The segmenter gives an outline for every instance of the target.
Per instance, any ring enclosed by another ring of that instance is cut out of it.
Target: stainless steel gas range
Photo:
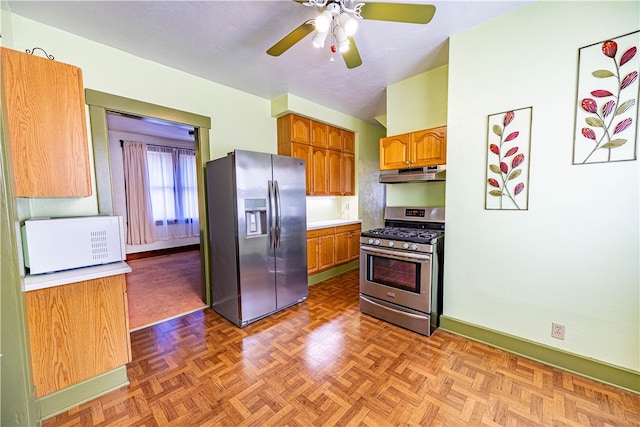
[[[442,276],[445,217],[445,209],[438,207],[385,207],[385,227],[362,232],[360,240],[360,310],[364,313],[424,335],[429,336],[439,326],[439,317],[442,313]]]

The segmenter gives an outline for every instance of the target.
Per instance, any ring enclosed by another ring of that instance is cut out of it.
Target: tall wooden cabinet
[[[2,48],[1,58],[2,66],[2,99],[6,120],[5,124],[8,135],[14,179],[15,196],[20,197],[84,197],[92,195],[84,95],[81,69],[53,60],[8,49]]]
[[[342,196],[355,194],[355,160],[354,156],[355,146],[355,136],[352,132],[292,114],[278,118],[278,154],[305,159],[307,167],[306,171],[307,195],[312,196],[338,195]]]
[[[131,355],[125,274],[111,276],[25,292],[33,377],[37,396],[41,397],[122,366],[131,361]]]
[[[428,129],[409,133],[381,138],[380,143],[380,170],[401,169],[446,164],[446,126],[436,128]]]

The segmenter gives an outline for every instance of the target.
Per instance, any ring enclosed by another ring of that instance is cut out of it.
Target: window
[[[149,186],[153,218],[157,226],[164,227],[171,225],[189,224],[193,227],[178,227],[176,231],[169,233],[173,237],[185,237],[198,235],[199,229],[195,150],[181,148],[147,145],[147,159],[149,175]],[[167,230],[158,237],[167,238]]]

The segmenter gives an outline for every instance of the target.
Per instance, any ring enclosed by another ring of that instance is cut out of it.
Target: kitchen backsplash
[[[358,219],[357,197],[306,197],[307,211],[307,222],[313,222],[337,219]]]

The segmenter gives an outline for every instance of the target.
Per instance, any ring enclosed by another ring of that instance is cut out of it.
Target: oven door
[[[360,293],[429,314],[431,310],[431,291],[432,257],[430,253],[420,253],[406,252],[362,245],[360,249]]]

